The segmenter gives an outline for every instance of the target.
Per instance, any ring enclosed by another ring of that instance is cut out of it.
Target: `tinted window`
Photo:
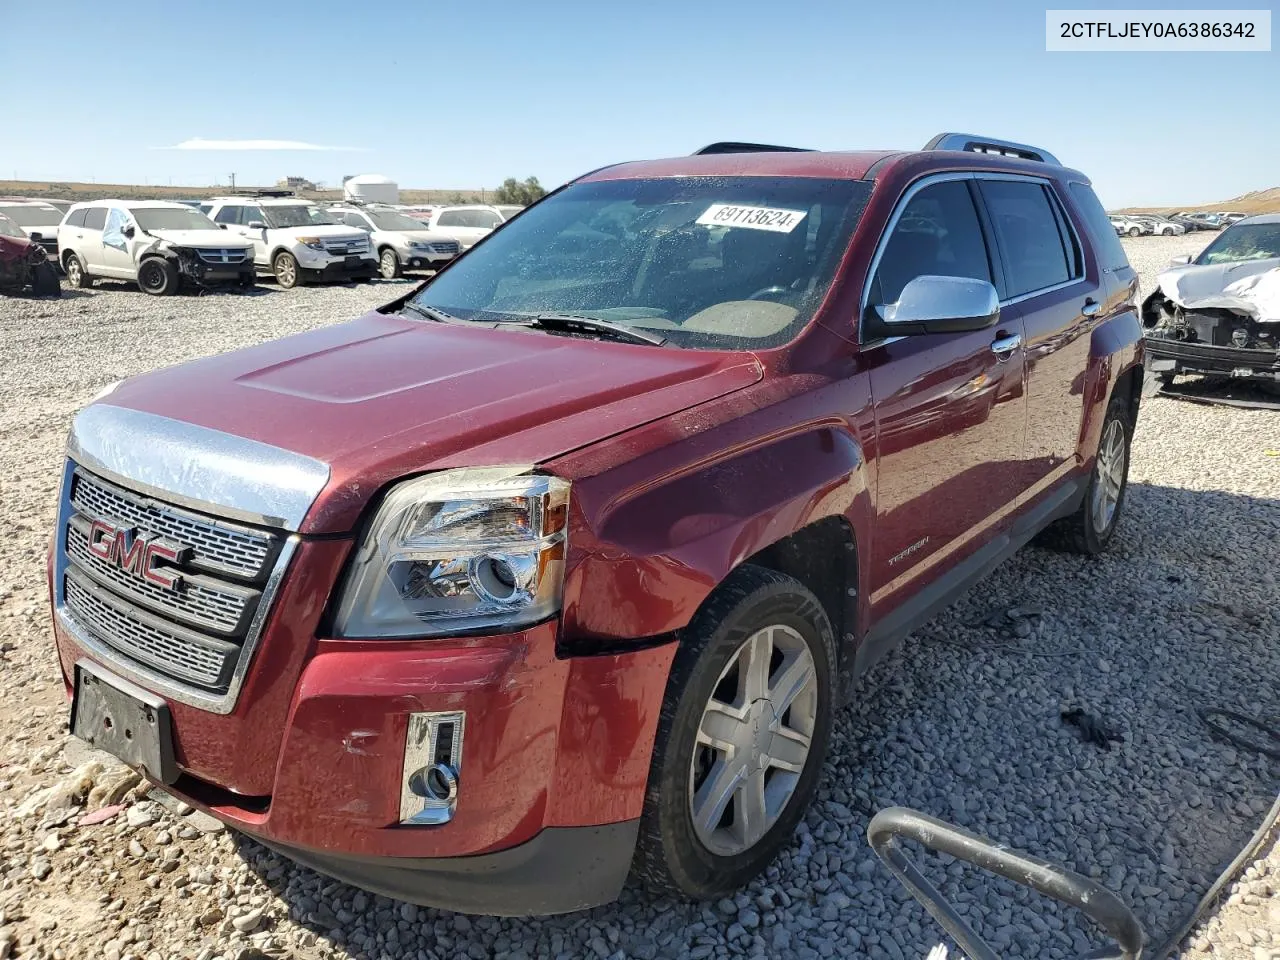
[[[462,211],[445,211],[438,216],[437,225],[442,226],[463,226]]]
[[[240,223],[239,212],[241,208],[234,206],[222,206],[214,218],[216,223],[235,224]]]
[[[66,225],[70,226],[81,227],[85,226],[87,209],[80,209],[70,213],[66,220]]]
[[[341,214],[341,221],[349,226],[362,229],[369,230],[369,224],[360,214],[352,212],[345,212]]]
[[[1012,298],[1071,280],[1074,269],[1064,245],[1055,208],[1042,185],[1033,182],[989,180],[980,182],[982,191],[1006,268],[1005,298]]]
[[[967,182],[960,180],[939,182],[923,188],[908,201],[883,251],[868,301],[876,305],[896,302],[907,283],[919,276],[930,275],[961,277],[991,281],[991,272],[985,242]]]
[[[1125,253],[1114,226],[1117,221],[1107,216],[1104,208],[1090,187],[1082,183],[1074,182],[1069,185],[1072,196],[1083,215],[1102,270],[1112,270],[1123,269],[1129,265]]]
[[[93,208],[88,208],[85,212],[85,220],[84,225],[86,229],[102,230],[105,224],[107,209],[99,206]]]

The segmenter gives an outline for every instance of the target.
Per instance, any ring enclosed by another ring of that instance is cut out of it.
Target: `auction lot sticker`
[[[744,228],[789,233],[805,218],[807,211],[720,203],[711,205],[695,222],[701,225]]]

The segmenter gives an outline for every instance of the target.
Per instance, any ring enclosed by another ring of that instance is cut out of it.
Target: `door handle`
[[[990,348],[993,354],[997,356],[1001,363],[1009,359],[1010,354],[1022,344],[1022,336],[1018,334],[998,336],[992,343]]]
[[[1085,302],[1082,308],[1082,314],[1087,317],[1091,317],[1097,314],[1100,309],[1100,304],[1092,298],[1088,298]]]

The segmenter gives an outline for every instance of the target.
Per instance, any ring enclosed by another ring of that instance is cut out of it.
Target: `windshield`
[[[8,205],[0,205],[0,213],[6,216],[22,227],[56,226],[60,223],[63,214],[55,208],[40,206]]]
[[[587,316],[657,331],[676,347],[759,349],[788,342],[811,317],[825,295],[870,192],[870,182],[803,178],[757,177],[700,177],[579,183],[532,207],[429,283],[414,301],[463,319],[519,320],[547,313]]]
[[[0,236],[5,236],[19,238],[25,238],[25,234],[19,229],[15,223],[5,216],[0,213]]]
[[[404,231],[408,230],[419,231],[424,229],[424,223],[409,216],[395,211],[372,211],[366,210],[366,215],[370,218],[377,229],[392,231]]]
[[[338,222],[318,206],[307,204],[288,204],[286,205],[265,205],[261,208],[269,226],[273,228],[281,228],[322,225],[334,225]]]
[[[194,208],[131,208],[130,212],[141,229],[148,232],[160,230],[218,230],[217,225],[204,214]]]
[[[1210,243],[1195,261],[1199,266],[1230,262],[1280,258],[1280,223],[1262,223],[1231,226]]]

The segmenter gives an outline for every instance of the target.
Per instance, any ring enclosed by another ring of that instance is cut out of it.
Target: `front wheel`
[[[1128,231],[1128,235],[1132,238],[1136,238],[1141,234],[1141,230],[1136,227],[1131,227]]]
[[[1120,519],[1127,490],[1127,477],[1132,424],[1123,397],[1117,396],[1111,401],[1102,426],[1099,444],[1083,501],[1074,514],[1059,521],[1045,531],[1044,540],[1046,545],[1081,554],[1094,555],[1104,552],[1113,539]]]
[[[170,261],[157,257],[152,257],[144,260],[138,267],[137,284],[144,293],[155,296],[171,295],[177,292],[180,280],[177,269]]]
[[[402,270],[398,255],[393,248],[384,248],[381,253],[379,259],[379,272],[384,279],[391,280],[401,276]]]
[[[830,737],[835,649],[831,625],[818,599],[797,580],[765,568],[746,565],[733,572],[683,634],[673,665],[659,722],[632,875],[656,892],[706,899],[723,896],[743,886],[764,869],[789,839],[813,796]]]
[[[90,288],[94,282],[85,270],[83,264],[76,254],[72,253],[65,256],[64,268],[69,284],[74,288],[81,289]]]
[[[273,262],[273,271],[278,284],[281,288],[290,289],[302,285],[303,281],[301,269],[295,257],[287,251],[283,251],[277,254]]]

